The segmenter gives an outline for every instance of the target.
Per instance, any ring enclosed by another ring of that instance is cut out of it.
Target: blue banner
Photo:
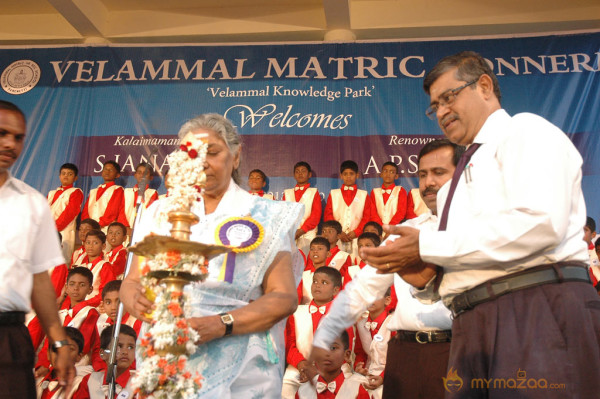
[[[312,182],[323,195],[340,185],[339,164],[348,158],[357,161],[362,172],[359,187],[369,190],[381,184],[378,176],[382,163],[392,161],[400,165],[401,177],[397,183],[408,189],[416,186],[417,153],[426,142],[442,135],[436,124],[424,115],[429,101],[422,88],[423,76],[441,57],[464,50],[476,50],[487,59],[497,74],[502,92],[502,105],[509,113],[532,112],[545,117],[565,131],[584,157],[583,188],[589,215],[600,220],[600,70],[600,33],[570,35],[472,40],[330,44],[287,44],[283,45],[75,47],[0,49],[2,98],[17,104],[28,116],[28,132],[24,151],[11,172],[44,193],[59,185],[58,169],[63,162],[75,162],[80,168],[79,186],[86,192],[102,182],[100,172],[103,161],[115,159],[123,166],[121,185],[133,186],[133,170],[140,161],[149,161],[161,175],[169,169],[165,157],[175,146],[175,133],[186,120],[201,113],[216,112],[228,116],[244,136],[242,176],[257,167],[269,176],[268,190],[281,199],[283,190],[294,185],[292,165],[301,160],[309,162],[314,170]],[[165,190],[161,177],[156,177],[151,184],[163,194]]]

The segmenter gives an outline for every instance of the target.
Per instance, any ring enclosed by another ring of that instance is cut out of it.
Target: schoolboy
[[[294,314],[288,318],[285,331],[286,341],[286,357],[288,365],[284,374],[282,396],[284,398],[293,398],[301,383],[308,381],[316,375],[317,371],[307,360],[312,343],[312,337],[321,319],[327,312],[335,296],[339,293],[342,283],[342,276],[336,269],[329,267],[320,267],[314,272],[310,286],[312,300],[308,304],[299,306]]]
[[[382,397],[383,386],[383,376],[386,362],[387,348],[389,340],[397,333],[388,329],[388,324],[391,319],[388,308],[392,300],[391,294],[392,290],[390,286],[382,298],[378,299],[367,308],[368,312],[367,316],[362,318],[357,322],[356,327],[357,332],[363,346],[366,350],[368,356],[366,364],[357,364],[355,370],[362,375],[367,376],[368,382],[365,386],[369,391],[373,399],[378,399]]]
[[[342,226],[342,232],[340,236],[341,245],[340,248],[350,254],[356,259],[358,255],[356,239],[362,232],[363,227],[369,220],[368,195],[366,191],[358,189],[356,183],[358,176],[358,165],[352,160],[343,161],[340,167],[340,176],[343,182],[342,187],[338,189],[331,190],[329,195],[324,213],[324,221],[337,220]]]
[[[327,266],[326,260],[330,255],[330,245],[328,240],[324,237],[318,236],[313,239],[310,244],[310,248],[307,257],[305,270],[303,272],[301,280],[298,287],[299,303],[304,304],[308,303],[312,299],[311,288],[314,272],[319,268]],[[309,268],[309,260],[313,266]]]
[[[116,278],[113,272],[111,264],[103,259],[104,254],[103,251],[106,244],[106,236],[101,230],[92,230],[86,234],[85,245],[86,254],[79,265],[87,268],[92,272],[94,281],[91,293],[86,298],[87,304],[97,307],[101,301],[101,293],[106,283]]]
[[[41,399],[71,399],[85,375],[89,374],[93,370],[88,366],[76,366],[76,372],[70,392],[64,394],[62,386],[58,384],[58,380],[52,366],[56,361],[56,351],[53,347],[49,354],[51,367],[47,375],[42,378],[36,385],[37,397]],[[84,337],[78,329],[73,327],[65,327],[65,331],[67,338],[67,346],[69,350],[69,356],[74,364],[78,363],[81,359],[83,355],[84,343]]]
[[[106,239],[111,248],[112,249],[104,254],[104,260],[110,263],[112,267],[114,275],[119,279],[122,279],[126,264],[127,258],[127,251],[123,244],[127,236],[127,228],[122,224],[118,222],[114,222],[109,225],[107,232]]]
[[[130,369],[134,361],[137,336],[134,330],[128,325],[122,324],[120,327],[117,348],[116,381],[115,398],[133,398],[135,391],[132,385],[132,378],[136,372]],[[107,383],[106,378],[107,366],[104,371],[96,371],[84,377],[78,389],[73,396],[73,399],[104,399],[107,397],[103,388]],[[104,330],[100,337],[100,346],[101,356],[106,363],[109,359],[109,355],[110,345],[114,331],[114,326]]]
[[[83,219],[91,218],[98,221],[103,231],[105,232],[109,224],[115,221],[118,221],[129,227],[124,210],[124,191],[123,187],[116,185],[115,180],[120,177],[121,167],[116,161],[108,161],[104,163],[102,173],[103,183],[96,188],[91,190],[83,209],[81,217]]]
[[[381,240],[383,236],[383,230],[382,225],[376,222],[372,221],[366,223],[363,229],[363,233],[372,233],[377,235],[380,239]]]
[[[429,210],[426,203],[422,199],[419,188],[413,188],[408,192],[407,201],[407,208],[406,219],[412,219],[417,217],[425,213]]]
[[[330,244],[330,256],[326,259],[326,264],[339,270],[340,270],[344,276],[342,269],[347,269],[352,263],[352,259],[348,253],[339,249],[337,243],[342,232],[342,226],[338,221],[333,220],[324,222],[322,226],[321,235],[327,239]],[[309,258],[309,265],[312,266],[312,262]]]
[[[56,189],[49,192],[47,198],[56,224],[57,230],[61,233],[62,239],[62,248],[65,260],[69,260],[75,248],[76,219],[80,212],[84,197],[82,190],[73,186],[78,177],[78,170],[77,166],[71,163],[65,163],[60,167],[59,174],[59,179],[62,185]]]
[[[395,185],[395,180],[398,179],[398,166],[392,162],[384,162],[380,175],[383,181],[382,186],[373,189],[369,197],[369,207],[370,221],[375,221],[381,225],[386,224],[397,225],[406,217],[407,203],[407,192],[403,187]]]
[[[147,209],[152,203],[158,199],[158,194],[156,190],[149,188],[149,182],[153,172],[152,168],[149,164],[142,162],[136,167],[134,175],[133,175],[137,183],[135,184],[133,188],[124,188],[124,211],[128,226],[132,226],[135,218],[137,200],[139,189],[139,185],[145,177],[146,181],[144,196],[144,205]]]
[[[319,372],[313,379],[313,385],[306,383],[301,386],[298,392],[299,399],[330,399],[334,398],[347,399],[369,399],[370,395],[362,385],[368,383],[367,378],[357,373],[353,373],[351,368],[346,366],[350,360],[351,356],[350,345],[351,340],[347,331],[343,331],[339,337],[334,340],[329,350],[323,358],[316,362]]]
[[[374,233],[370,232],[363,232],[358,238],[357,243],[358,249],[365,247],[378,247],[381,242],[381,238]],[[367,264],[361,259],[357,265],[352,265],[348,267],[348,273],[350,274],[351,278],[355,278],[358,272]]]
[[[317,227],[321,218],[322,207],[321,202],[321,198],[317,189],[310,186],[309,180],[312,176],[311,166],[307,162],[301,161],[294,165],[294,178],[297,182],[296,187],[284,190],[283,199],[285,201],[298,202],[304,204],[305,210],[303,218],[300,226],[297,230],[295,236],[297,247],[302,250],[304,254],[308,253],[311,240],[317,235]]]
[[[249,173],[248,182],[249,192],[254,195],[269,199],[273,199],[273,194],[265,193],[263,190],[266,185],[266,181],[267,179],[266,175],[262,170],[258,169],[254,169]]]
[[[102,291],[102,304],[104,313],[100,315],[97,323],[97,327],[99,334],[107,327],[114,325],[117,316],[119,304],[120,304],[119,293],[122,281],[120,280],[114,280],[107,283]],[[128,313],[124,312],[121,322],[130,326],[134,329],[138,336],[141,329],[142,322],[132,316]]]
[[[81,220],[78,232],[78,238],[81,243],[81,247],[75,250],[71,258],[70,266],[80,264],[85,256],[85,239],[88,232],[92,230],[101,230],[100,224],[94,219],[86,218]]]
[[[94,359],[95,350],[99,345],[99,339],[96,325],[99,317],[99,314],[95,307],[86,302],[86,297],[93,291],[93,275],[91,271],[83,267],[76,267],[71,269],[67,277],[66,292],[68,303],[68,307],[61,309],[58,314],[63,326],[77,327],[84,337],[84,346],[82,351],[83,355],[78,365],[84,366],[91,364],[96,360],[96,367],[98,363],[97,355]],[[39,354],[36,366],[36,378],[47,374],[50,365],[50,361],[48,355],[48,345],[47,341]]]

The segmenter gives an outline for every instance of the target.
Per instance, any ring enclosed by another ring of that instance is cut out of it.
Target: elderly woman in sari
[[[270,201],[247,193],[236,184],[237,172],[240,163],[241,149],[240,136],[228,120],[217,114],[204,114],[182,125],[179,134],[180,139],[190,133],[196,136],[207,135],[208,150],[205,163],[206,183],[202,201],[196,203],[191,209],[201,220],[192,227],[191,240],[209,244],[215,243],[219,230],[228,223],[234,223],[248,216],[262,226],[265,238],[252,251],[224,254],[211,259],[208,266],[209,276],[205,282],[188,285],[191,306],[190,323],[200,336],[196,353],[190,356],[188,366],[203,375],[202,387],[196,396],[200,398],[280,398],[283,370],[285,362],[283,332],[286,317],[294,312],[297,305],[296,287],[301,268],[297,249],[294,244],[294,234],[303,213],[301,205],[295,203]],[[142,320],[149,321],[143,314],[152,309],[152,303],[144,295],[137,266],[134,264],[121,289],[121,298],[127,311]],[[157,222],[162,199],[146,210],[134,236],[134,240],[151,233],[169,235],[170,224]],[[232,271],[222,282],[219,277],[226,266]]]

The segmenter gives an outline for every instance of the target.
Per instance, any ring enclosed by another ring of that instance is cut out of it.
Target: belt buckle
[[[415,335],[415,339],[418,343],[422,344],[426,344],[432,342],[432,332],[430,331],[417,331]],[[427,338],[427,340],[421,340],[419,336],[419,334],[425,334]]]

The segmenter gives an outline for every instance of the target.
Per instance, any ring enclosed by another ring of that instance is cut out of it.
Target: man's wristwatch
[[[223,324],[224,324],[226,328],[224,336],[227,336],[232,334],[234,319],[232,315],[228,313],[221,313],[219,315]]]
[[[69,341],[65,339],[66,340],[54,341],[54,343],[52,345],[53,349],[56,350],[64,346],[65,346],[69,345]]]

